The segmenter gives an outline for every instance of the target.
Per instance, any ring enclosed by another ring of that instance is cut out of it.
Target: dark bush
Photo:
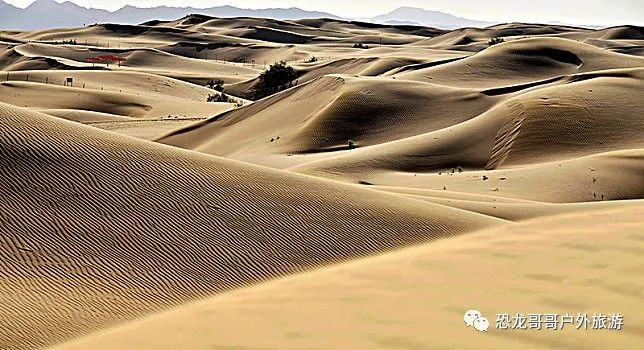
[[[209,88],[223,93],[224,89],[223,84],[224,86],[224,81],[220,79],[215,79],[217,80],[210,80],[207,85]]]
[[[353,48],[367,49],[369,48],[368,45],[367,45],[360,43],[355,43],[353,46]]]
[[[260,74],[258,83],[255,86],[250,97],[254,99],[259,99],[270,95],[294,86],[297,82],[296,80],[298,76],[294,69],[286,64],[286,62],[282,61],[272,65],[265,71]]]
[[[76,39],[71,39],[67,40],[57,41],[50,42],[55,45],[61,45],[59,44],[66,45],[77,45],[77,43]]]
[[[207,99],[207,102],[214,102],[233,103],[239,107],[243,105],[243,103],[239,100],[232,98],[223,92],[219,94],[209,95]]]
[[[500,37],[496,37],[489,40],[488,45],[491,46],[505,42],[504,41],[504,39]]]

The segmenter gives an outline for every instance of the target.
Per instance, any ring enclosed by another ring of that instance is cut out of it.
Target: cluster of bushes
[[[295,70],[282,61],[272,65],[265,71],[260,74],[258,83],[254,87],[247,95],[248,98],[256,100],[289,88],[297,84],[297,80],[298,76]]]
[[[370,46],[360,43],[355,43],[353,46],[353,48],[366,49],[370,48],[368,47]]]
[[[71,40],[55,41],[52,43],[55,45],[61,45],[59,44],[66,45],[77,45],[77,43],[76,39],[69,39]]]
[[[496,37],[489,40],[488,45],[491,46],[505,42],[504,41],[504,39],[500,37]]]
[[[305,61],[305,63],[313,63],[319,61],[317,60],[319,59],[314,56],[312,56],[312,57]]]
[[[224,81],[220,79],[215,79],[217,80],[211,80],[208,82],[206,86],[209,87],[209,88],[217,91],[222,92],[224,91],[224,86],[223,88],[224,82]]]
[[[240,107],[244,105],[241,101],[231,97],[226,94],[223,91],[219,94],[209,95],[207,99],[207,102],[218,102],[229,103],[233,103],[238,107]]]
[[[209,88],[219,92],[219,94],[208,95],[207,102],[214,102],[233,103],[240,108],[243,104],[243,102],[237,99],[231,97],[224,92],[224,81],[220,79],[215,80],[211,80],[205,85]]]

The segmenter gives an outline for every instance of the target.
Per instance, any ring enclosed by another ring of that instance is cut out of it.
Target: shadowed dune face
[[[477,229],[500,222],[492,218],[376,192],[232,162],[124,137],[2,104],[1,144],[2,234],[3,287],[0,291],[2,324],[18,326],[3,329],[2,348],[18,348],[48,345],[74,335],[192,299],[284,275]],[[36,303],[34,294],[45,298]]]
[[[348,149],[348,139],[363,147],[384,143],[442,129],[470,119],[494,105],[498,98],[486,96],[475,90],[442,87],[429,84],[395,80],[354,78],[343,76],[327,76],[252,105],[218,117],[195,129],[177,133],[160,140],[165,143],[196,149],[205,152],[245,160],[251,160],[243,157],[252,156],[255,162],[261,162],[260,155],[313,154]],[[294,114],[285,114],[295,102],[301,105]]]
[[[640,237],[644,191],[644,39],[641,27],[625,26],[596,30],[566,26],[516,23],[448,31],[407,25],[388,25],[324,19],[289,21],[192,15],[172,21],[152,21],[139,25],[99,24],[80,28],[0,32],[0,332],[0,349],[33,349],[59,344],[62,349],[265,348],[516,348],[638,348],[642,338],[638,323]],[[568,333],[561,339],[550,333],[477,334],[462,328],[462,309],[475,306],[486,312],[628,312],[628,328],[622,332]],[[254,102],[262,71],[279,60],[292,67],[296,80],[269,91],[273,94]],[[87,62],[99,54],[124,58],[120,65]],[[177,310],[152,316],[174,306]],[[469,293],[477,285],[483,293]]]
[[[368,175],[370,171],[392,171],[417,172],[444,171],[457,166],[487,169],[567,159],[603,152],[644,147],[641,116],[644,106],[636,97],[644,86],[641,68],[626,70],[612,70],[570,76],[525,87],[510,89],[508,93],[488,94],[485,90],[449,88],[428,84],[358,78],[328,77],[274,96],[259,103],[216,118],[200,126],[173,133],[160,142],[277,167],[300,165],[332,174],[351,174],[353,178]],[[296,113],[284,113],[295,102],[305,101]],[[354,141],[358,149],[349,150],[348,140]]]

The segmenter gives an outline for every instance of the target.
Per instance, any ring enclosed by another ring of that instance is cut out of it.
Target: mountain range
[[[444,12],[427,10],[421,8],[409,7],[400,7],[388,13],[374,17],[372,21],[377,23],[396,24],[411,24],[448,29],[454,29],[464,27],[483,27],[496,24],[492,22],[478,21],[455,16]]]
[[[327,12],[309,11],[298,8],[283,8],[245,9],[232,6],[221,6],[206,8],[160,6],[148,8],[140,8],[128,5],[113,12],[101,9],[86,8],[69,1],[59,3],[53,0],[37,0],[24,9],[13,6],[0,0],[0,28],[22,30],[41,29],[67,27],[78,27],[95,23],[105,23],[136,24],[152,20],[172,20],[183,17],[189,14],[196,13],[219,17],[256,17],[278,19],[293,19],[320,18],[343,19]],[[410,7],[401,7],[388,13],[364,20],[377,23],[418,25],[450,29],[459,27],[478,26],[487,26],[494,23],[466,19],[442,12]]]
[[[194,13],[220,17],[258,17],[280,19],[329,18],[340,19],[340,17],[327,13],[315,11],[308,11],[296,8],[243,9],[231,6],[220,6],[208,8],[178,7],[159,6],[148,8],[140,8],[128,5],[113,12],[101,9],[86,8],[69,1],[59,3],[53,0],[37,0],[27,7],[22,9],[6,3],[0,0],[0,28],[7,29],[39,29],[65,27],[79,27],[87,24],[110,22],[108,23],[136,24],[152,20],[173,20]]]

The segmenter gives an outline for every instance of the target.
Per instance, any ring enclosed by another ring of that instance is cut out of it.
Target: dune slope
[[[171,349],[182,347],[201,350],[217,348],[262,349],[365,349],[384,348],[407,349],[463,348],[490,349],[573,349],[638,348],[644,346],[644,318],[640,311],[644,284],[639,276],[644,265],[644,236],[641,230],[644,203],[628,209],[591,211],[543,219],[490,229],[332,268],[281,280],[215,297],[90,336],[56,348],[60,350],[85,349]],[[495,328],[497,313],[515,314],[550,313],[575,315],[586,312],[591,320],[594,313],[621,314],[625,322],[623,330],[592,329],[580,330],[569,324],[562,330],[504,330]],[[464,311],[475,308],[491,321],[488,333],[477,332],[463,324]]]
[[[502,222],[489,217],[396,196],[235,162],[122,136],[5,104],[0,104],[0,191],[1,262],[0,317],[0,348],[10,349],[42,347],[182,302],[268,279],[477,229]]]
[[[350,174],[353,178],[383,171],[416,173],[444,171],[461,166],[467,169],[490,169],[577,158],[603,152],[644,147],[642,112],[644,104],[636,97],[644,86],[643,69],[611,70],[571,76],[556,84],[513,95],[476,117],[443,129],[376,145],[338,153],[336,157],[313,161],[300,167],[319,173],[325,172],[332,175]]]
[[[373,78],[356,78],[343,75],[334,75],[320,78],[257,102],[253,105],[223,114],[160,139],[164,143],[236,159],[278,167],[277,159],[286,164],[303,161],[306,157],[285,157],[294,154],[301,155],[346,150],[349,139],[361,147],[374,145],[441,129],[460,123],[482,113],[499,101],[498,97],[486,95],[471,89],[448,88],[431,84]]]

